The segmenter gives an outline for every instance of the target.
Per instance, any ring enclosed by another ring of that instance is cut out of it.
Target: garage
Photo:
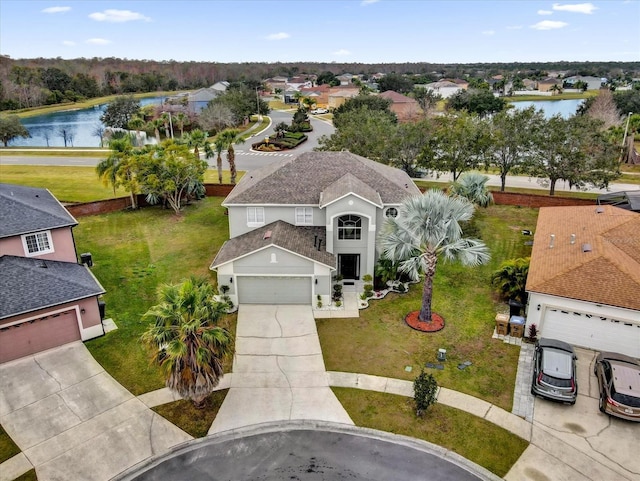
[[[541,336],[565,341],[571,344],[600,351],[613,351],[640,358],[640,325],[626,321],[593,315],[582,312],[569,311],[547,307],[542,324]]]
[[[7,327],[0,328],[0,363],[19,358],[81,339],[75,310],[67,311]]]
[[[264,276],[237,276],[238,290],[238,298],[240,304],[301,304],[310,305],[312,302],[312,292],[311,277],[286,277]]]

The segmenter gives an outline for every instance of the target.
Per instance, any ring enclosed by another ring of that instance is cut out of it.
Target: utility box
[[[496,323],[496,335],[508,335],[509,320],[509,316],[506,314],[497,314],[495,319]]]
[[[92,267],[93,265],[92,258],[92,254],[90,253],[82,253],[80,256],[81,260],[81,264],[84,264],[88,266],[88,267]]]
[[[509,322],[510,328],[510,334],[512,337],[521,338],[523,337],[524,333],[525,320],[524,317],[518,316],[512,316]]]

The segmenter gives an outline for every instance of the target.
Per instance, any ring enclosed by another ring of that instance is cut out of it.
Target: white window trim
[[[313,225],[313,207],[295,207],[295,225]],[[308,214],[309,216],[309,221],[306,221]],[[303,219],[300,222],[300,216]]]
[[[25,234],[21,236],[24,252],[26,257],[33,257],[51,253],[56,252],[54,251],[52,235],[50,230],[46,230],[28,234]],[[41,235],[43,233],[46,237],[49,245],[48,249],[44,249],[33,252],[29,252],[27,241],[28,237]]]
[[[264,207],[247,207],[247,227],[257,227],[265,225],[265,218]],[[258,220],[260,216],[262,220]],[[251,220],[253,216],[254,220]]]

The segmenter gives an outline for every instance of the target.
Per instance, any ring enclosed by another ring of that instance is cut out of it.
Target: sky
[[[611,0],[587,2],[515,0],[490,1],[472,0],[283,0],[213,0],[79,1],[0,0],[0,54],[16,58],[74,58],[113,57],[133,59],[220,62],[318,62],[403,63],[408,62],[453,63],[584,61],[640,61],[640,0]]]

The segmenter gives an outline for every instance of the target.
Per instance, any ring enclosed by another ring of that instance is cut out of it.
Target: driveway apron
[[[94,359],[80,341],[31,356],[0,365],[0,423],[35,468],[39,481],[56,480],[108,480],[129,467],[153,455],[167,452],[169,448],[193,438],[152,411],[112,378]]]
[[[314,317],[310,306],[296,305],[239,305],[234,363],[230,389],[210,430],[210,434],[266,422],[301,420],[319,420],[353,425],[352,421],[329,387],[329,379],[325,369]]]

